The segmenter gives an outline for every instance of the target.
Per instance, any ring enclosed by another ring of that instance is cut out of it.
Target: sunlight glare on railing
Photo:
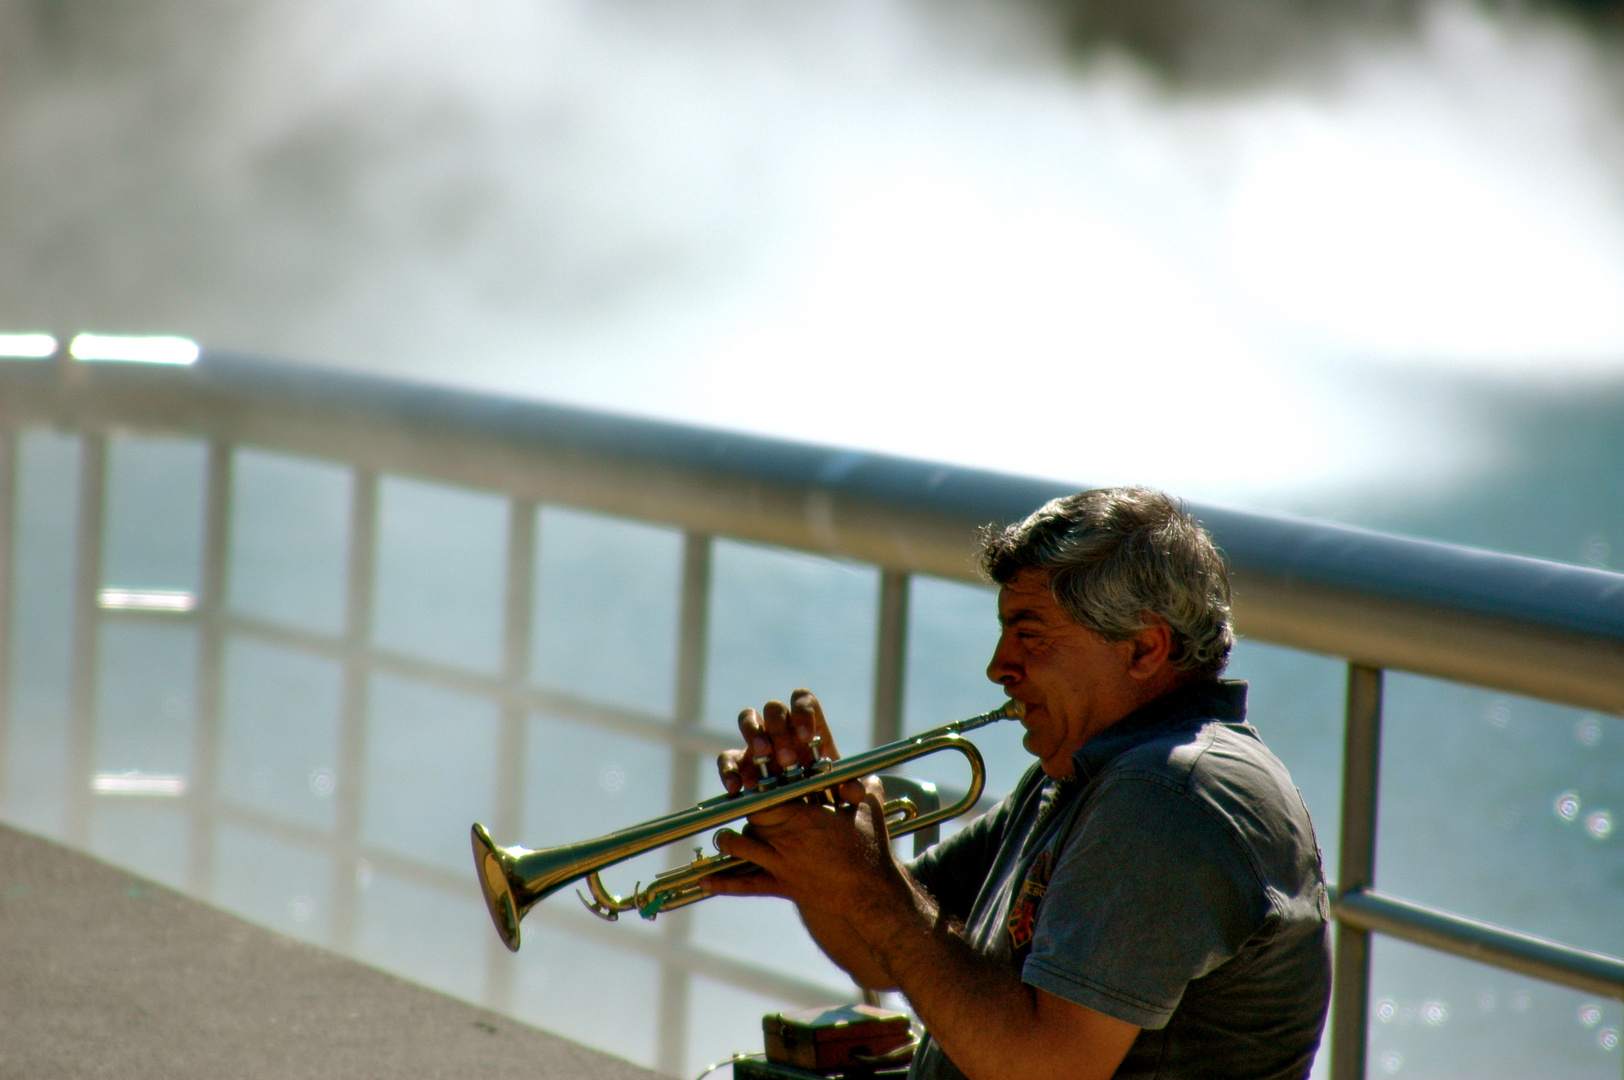
[[[54,355],[57,349],[57,341],[53,335],[42,333],[0,333],[0,359],[47,359]]]
[[[100,795],[179,797],[186,793],[187,782],[185,777],[177,775],[160,775],[126,772],[122,773],[97,773],[92,777],[91,790]]]
[[[196,597],[192,592],[177,590],[142,590],[118,588],[104,588],[98,592],[98,606],[104,610],[114,610],[181,613],[190,612],[196,607]]]
[[[70,354],[75,360],[93,362],[107,361],[147,363],[188,366],[196,361],[200,353],[196,343],[186,338],[171,336],[119,336],[82,333],[74,337],[70,345]]]

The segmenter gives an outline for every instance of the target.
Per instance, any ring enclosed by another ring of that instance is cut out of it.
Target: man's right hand
[[[767,702],[760,711],[749,707],[739,714],[738,722],[745,748],[725,751],[718,756],[718,773],[729,795],[760,789],[764,781],[779,782],[796,767],[807,771],[818,758],[837,759],[839,754],[818,699],[811,691],[801,687],[792,693],[788,705],[776,700]],[[836,793],[840,801],[854,805],[864,797],[862,783],[853,780]],[[776,807],[752,816],[752,823],[768,826],[786,818],[789,811]]]

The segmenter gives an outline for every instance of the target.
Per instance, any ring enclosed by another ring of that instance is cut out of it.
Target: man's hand
[[[786,897],[795,901],[808,930],[824,951],[862,986],[889,989],[893,986],[867,946],[838,910],[831,913],[827,906],[826,874],[836,873],[846,889],[856,887],[849,866],[873,861],[875,836],[888,862],[890,858],[883,821],[883,796],[877,780],[871,778],[873,791],[863,781],[850,781],[834,793],[834,800],[795,801],[752,814],[743,833],[725,831],[717,836],[718,849],[756,864],[757,870],[707,877],[700,886],[710,895]],[[838,753],[818,699],[809,690],[796,689],[788,706],[776,701],[740,713],[739,724],[746,748],[719,754],[718,771],[730,795],[758,789],[766,779],[776,783],[791,765],[807,770],[817,758],[838,759]],[[842,871],[827,856],[831,850],[845,853],[838,861]]]
[[[725,751],[717,757],[718,773],[729,794],[757,790],[764,781],[776,782],[785,778],[794,779],[796,771],[809,769],[818,758],[837,759],[839,755],[819,702],[811,691],[801,688],[793,692],[788,706],[776,700],[768,702],[761,711],[746,709],[739,714],[738,723],[744,742],[744,749]],[[855,803],[863,798],[861,784],[849,784],[836,794],[840,801]],[[766,812],[759,824],[768,824],[788,816],[775,810]]]
[[[877,776],[842,785],[842,806],[796,802],[753,816],[743,832],[723,831],[717,835],[717,846],[723,852],[759,865],[769,881],[717,876],[706,881],[711,891],[718,894],[783,896],[794,901],[804,914],[821,913],[845,916],[857,905],[868,906],[887,899],[899,904],[907,890],[891,851],[883,812],[884,790]]]
[[[791,693],[789,705],[771,700],[760,710],[744,709],[737,720],[746,747],[718,755],[718,772],[730,796],[760,790],[806,775],[818,759],[836,760],[840,757],[819,701],[810,690],[800,688]],[[819,842],[806,833],[807,827],[827,829],[837,823],[804,814],[818,809],[829,810],[826,799],[786,803],[751,814],[745,836],[728,830],[717,835],[718,849],[762,866],[761,873],[713,877],[704,884],[712,894],[781,896],[794,899],[790,887],[805,895],[813,867],[804,867],[787,881],[746,851],[768,856],[781,873],[787,868],[786,858],[805,858],[808,850],[817,851]],[[869,796],[863,781],[851,781],[832,792],[834,805],[856,807]],[[782,856],[771,848],[774,842],[790,845]],[[778,840],[768,840],[768,830],[773,830]],[[745,847],[731,848],[736,841],[745,841]]]

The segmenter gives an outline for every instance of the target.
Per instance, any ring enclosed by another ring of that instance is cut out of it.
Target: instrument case
[[[808,1009],[765,1015],[762,1022],[768,1061],[821,1073],[874,1068],[875,1061],[907,1046],[913,1040],[906,1014],[864,1004]]]

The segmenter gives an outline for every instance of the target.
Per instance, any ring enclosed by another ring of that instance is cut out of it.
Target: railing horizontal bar
[[[233,614],[222,621],[227,632],[289,649],[302,650],[339,661],[355,658],[378,673],[393,675],[531,711],[586,723],[628,735],[702,753],[714,754],[731,747],[737,738],[699,728],[682,728],[659,716],[593,702],[575,696],[535,687],[516,686],[495,675],[484,675],[448,665],[374,647],[357,648],[338,638],[313,633]]]
[[[1334,904],[1334,916],[1348,925],[1582,991],[1624,1001],[1624,959],[1593,953],[1366,890],[1355,890],[1339,896]]]
[[[1074,485],[620,416],[299,365],[209,353],[189,370],[104,363],[62,382],[53,365],[21,363],[0,368],[0,412],[13,423],[138,427],[220,438],[494,490],[719,535],[862,559],[886,569],[973,580],[972,543],[977,525],[1014,519]],[[1251,638],[1340,657],[1368,666],[1407,670],[1590,708],[1624,711],[1624,575],[1264,514],[1193,505],[1227,553],[1235,573],[1237,627]]]
[[[614,926],[573,907],[568,898],[560,897],[557,903],[538,905],[527,917],[527,922],[537,921],[614,948],[673,961],[693,973],[779,999],[810,1006],[854,996],[850,990],[837,990],[822,984],[785,975],[705,950],[689,943],[674,943],[659,935]],[[377,870],[415,885],[478,901],[479,893],[472,873],[449,871],[374,845],[362,845],[358,854]],[[211,808],[217,819],[252,829],[285,843],[330,855],[336,841],[330,832],[222,799]]]

